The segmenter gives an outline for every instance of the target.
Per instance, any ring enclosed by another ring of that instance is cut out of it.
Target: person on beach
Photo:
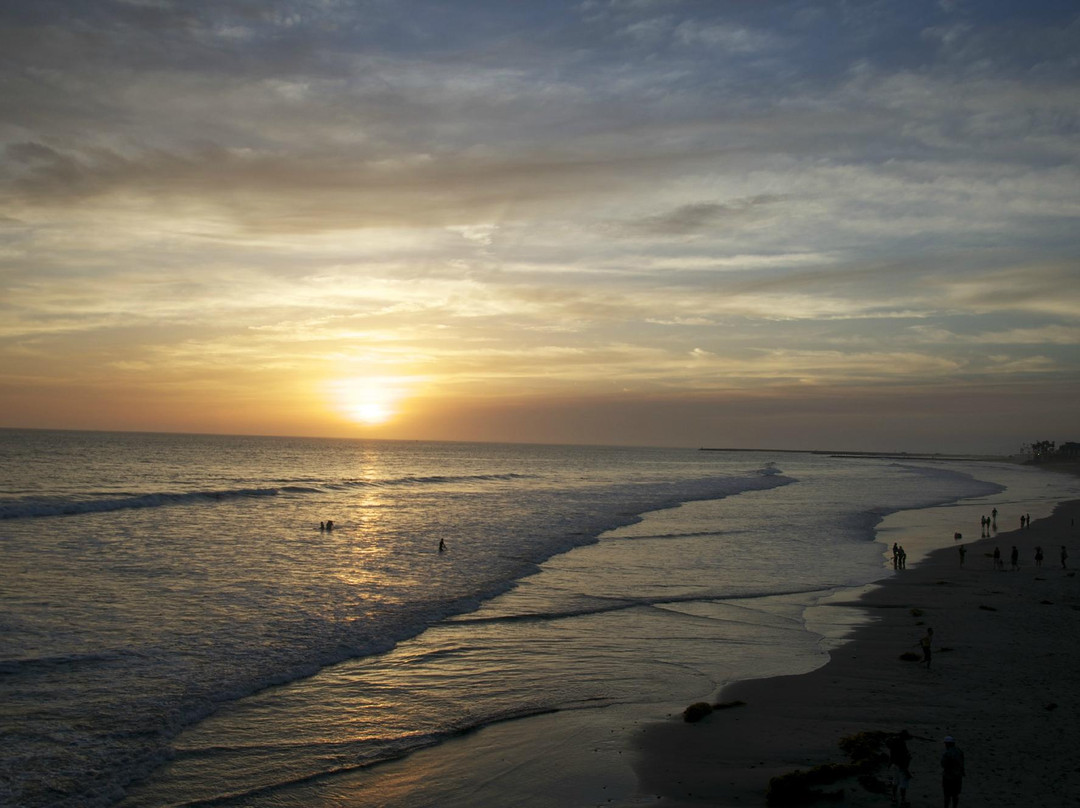
[[[966,553],[966,549],[965,545],[961,544],[958,548],[959,555],[960,559],[960,565],[963,566],[964,564]]]
[[[1043,552],[1041,546],[1036,546],[1035,551],[1035,566],[1040,569],[1044,557]]]
[[[906,729],[884,741],[889,753],[890,780],[892,788],[892,801],[902,806],[907,806],[906,794],[911,778],[910,767],[911,755],[905,742],[913,737]]]
[[[993,566],[995,570],[1002,568],[1001,552],[999,547],[995,547],[993,554]]]
[[[906,552],[902,546],[899,546],[898,553],[899,569],[906,569]]]
[[[933,629],[928,627],[925,635],[920,639],[918,644],[921,648],[923,655],[923,661],[929,671],[931,666],[932,654]]]
[[[447,548],[444,539],[440,538],[438,548],[438,552],[441,553],[445,552]]]
[[[334,527],[334,523],[331,519],[326,522],[326,530],[328,531],[332,531]]]
[[[1018,549],[1014,544],[1011,551],[1011,567],[1014,571],[1019,570],[1019,553]]]
[[[893,566],[894,570],[899,568],[899,546],[895,541],[892,547],[892,556]]]
[[[948,736],[944,738],[945,750],[941,759],[942,773],[942,782],[945,808],[958,808],[959,800],[963,778],[965,774],[964,754],[956,745],[953,736]]]
[[[1061,549],[1060,557],[1061,561],[1062,569],[1067,569],[1067,562],[1068,554],[1065,546],[1062,544]]]

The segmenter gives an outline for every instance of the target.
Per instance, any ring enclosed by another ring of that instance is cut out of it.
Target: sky
[[[718,0],[39,0],[0,3],[0,426],[448,440],[1005,454],[1035,440],[1080,440],[1080,7],[1074,2],[968,0],[839,2]]]

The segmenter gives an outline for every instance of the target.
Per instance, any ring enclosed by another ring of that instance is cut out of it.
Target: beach
[[[787,732],[787,750],[764,734],[757,750],[738,739],[745,760],[725,753],[719,741],[737,727],[773,726],[755,694],[744,707],[687,725],[679,715],[690,702],[729,698],[728,689],[815,682],[812,672],[861,648],[845,643],[857,627],[902,611],[840,605],[888,578],[881,591],[917,585],[927,555],[997,506],[1003,527],[1029,511],[1037,525],[1021,535],[1025,573],[997,573],[1001,587],[1026,581],[1029,550],[1057,503],[1080,499],[1077,478],[1002,462],[928,461],[615,448],[381,443],[290,439],[13,431],[7,438],[8,464],[22,475],[0,506],[10,571],[2,594],[9,614],[2,682],[4,753],[0,758],[0,803],[55,808],[150,808],[203,805],[488,808],[723,803],[735,783],[731,804],[760,804],[768,774],[836,756],[833,727]],[[931,680],[974,654],[925,593],[901,594],[931,614],[942,646]],[[920,629],[911,617],[898,624],[885,667],[917,641]],[[1056,552],[1048,540],[1045,618],[1069,602],[1050,573]],[[896,540],[907,549],[911,570],[887,571],[882,549]],[[898,715],[853,714],[852,726],[894,723]],[[887,684],[877,662],[864,669],[867,690]],[[960,586],[978,581],[980,556],[973,550]],[[897,673],[921,683],[926,672],[905,663]]]
[[[851,640],[832,651],[829,663],[808,674],[734,683],[721,692],[722,702],[743,701],[746,706],[714,712],[695,724],[676,718],[650,726],[638,736],[637,770],[640,794],[651,794],[660,805],[765,806],[769,778],[825,764],[848,762],[837,742],[859,732],[907,730],[921,740],[910,741],[913,779],[907,796],[912,805],[940,805],[942,738],[951,734],[967,757],[961,805],[1080,805],[1080,772],[1075,753],[1080,734],[1075,719],[1080,702],[1080,577],[1060,564],[1060,545],[1075,547],[1080,501],[1069,501],[1032,525],[968,543],[964,566],[955,547],[932,552],[916,566],[900,571],[850,604],[833,604],[832,608],[858,608],[871,616],[871,622],[855,630]],[[889,795],[869,793],[854,778],[823,788],[844,790],[843,805],[886,805]],[[907,651],[919,655],[918,643],[928,627],[935,629],[931,667],[899,658]],[[992,551],[1000,546],[1005,570],[993,568]],[[1020,570],[1010,569],[1011,546],[1019,548]],[[1035,568],[1034,547],[1041,545],[1045,555],[1041,568]]]
[[[709,701],[745,701],[745,706],[715,712],[696,724],[682,721],[683,701],[613,704],[600,709],[570,709],[489,725],[391,762],[277,794],[274,805],[474,808],[584,806],[764,806],[770,777],[846,760],[837,741],[857,732],[906,730],[926,740],[911,741],[914,780],[908,797],[912,805],[941,804],[939,763],[944,735],[953,733],[969,758],[963,804],[1004,805],[1068,805],[1078,777],[1071,755],[1077,632],[1080,628],[1078,581],[1060,568],[1058,550],[1080,515],[1080,502],[1040,503],[1029,529],[997,532],[993,539],[957,542],[935,552],[929,533],[945,524],[970,525],[992,506],[975,501],[889,516],[877,526],[878,540],[887,543],[898,537],[911,551],[909,569],[884,572],[878,583],[844,591],[807,611],[806,626],[821,639],[817,656],[802,656],[800,674],[736,681],[717,690]],[[825,787],[844,790],[844,805],[888,805],[889,795],[869,793],[853,778]],[[914,652],[928,625],[936,629],[932,669],[899,657]],[[990,557],[994,546],[1002,546],[1007,570],[994,571]],[[1006,494],[1009,525],[1024,502]],[[1041,570],[1033,569],[1033,547],[1041,543],[1046,554]],[[1012,544],[1020,550],[1020,572],[1008,570]],[[963,542],[968,552],[963,570],[956,547]],[[669,512],[648,517],[662,521],[676,515]]]

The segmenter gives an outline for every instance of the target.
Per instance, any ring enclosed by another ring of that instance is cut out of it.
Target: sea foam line
[[[409,476],[379,480],[326,481],[312,486],[290,485],[182,492],[156,492],[144,494],[134,494],[97,499],[25,500],[0,504],[0,520],[62,516],[71,516],[131,509],[139,509],[204,503],[290,494],[303,495],[322,494],[330,490],[373,487],[391,487],[448,484],[468,482],[508,481],[527,478],[531,475],[509,474],[482,474],[457,476],[442,475],[426,476]]]

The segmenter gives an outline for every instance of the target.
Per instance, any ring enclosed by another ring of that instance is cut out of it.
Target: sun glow
[[[402,395],[399,384],[396,380],[377,377],[358,377],[332,383],[333,394],[339,410],[349,419],[365,425],[374,426],[383,424],[391,420],[397,413],[397,405]]]

